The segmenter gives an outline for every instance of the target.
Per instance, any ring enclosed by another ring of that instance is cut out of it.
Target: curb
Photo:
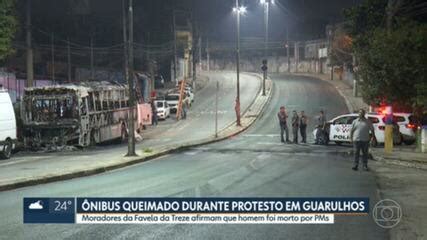
[[[406,167],[414,168],[422,170],[427,170],[427,165],[426,163],[415,160],[411,161],[412,160],[407,160],[391,158],[384,158],[384,157],[373,154],[372,155],[372,160],[383,163],[393,165],[399,166]]]
[[[271,83],[268,94],[268,97],[259,111],[258,115],[251,120],[248,125],[229,134],[221,137],[215,138],[209,137],[205,139],[181,145],[173,146],[168,149],[164,149],[150,155],[135,158],[125,162],[110,165],[87,170],[78,171],[61,175],[44,177],[24,180],[19,182],[2,185],[0,185],[0,192],[25,187],[72,179],[80,177],[85,177],[102,173],[109,171],[114,170],[133,165],[155,159],[162,156],[173,153],[178,153],[192,148],[209,144],[221,141],[237,135],[249,128],[257,119],[263,115],[265,108],[271,99],[273,88],[273,84]],[[245,110],[242,115],[242,119],[245,113],[250,109],[259,97],[261,92],[262,84],[258,90],[254,99]],[[218,133],[220,134],[236,123],[234,121],[222,129]]]

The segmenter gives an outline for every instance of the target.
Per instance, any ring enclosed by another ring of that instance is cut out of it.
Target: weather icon
[[[34,209],[40,210],[38,209],[43,209],[42,201],[40,200],[38,201],[37,201],[33,203],[30,204],[28,208],[31,209],[35,210]]]

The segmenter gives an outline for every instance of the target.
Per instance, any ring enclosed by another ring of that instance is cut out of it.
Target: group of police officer
[[[362,152],[362,158],[363,168],[365,171],[369,171],[368,164],[368,152],[369,142],[371,138],[370,132],[375,139],[375,132],[372,123],[365,116],[365,111],[360,108],[358,118],[352,122],[352,126],[350,134],[350,139],[354,146],[354,164],[352,168],[354,171],[358,171],[360,152]],[[308,119],[303,110],[298,116],[297,110],[293,110],[292,115],[291,122],[293,138],[293,143],[298,144],[298,129],[302,137],[302,143],[306,143],[306,132]],[[287,121],[288,117],[285,107],[281,106],[277,115],[278,117],[281,131],[280,135],[281,137],[281,142],[291,143],[289,140],[289,134]],[[315,144],[318,144],[321,136],[327,134],[326,127],[326,117],[322,109],[317,119],[317,130],[315,138]],[[284,133],[286,136],[286,142],[284,138]]]
[[[306,131],[307,127],[308,120],[306,115],[305,115],[304,111],[301,111],[299,116],[296,110],[295,109],[292,113],[291,122],[293,138],[293,143],[297,144],[298,142],[298,134],[299,136],[298,129],[300,133],[302,138],[302,143],[306,143],[307,135]],[[279,113],[278,111],[278,116],[281,132],[280,137],[281,135],[281,142],[292,143],[289,139],[289,133],[287,121],[288,120],[288,116],[287,114],[284,106],[282,106],[281,105]],[[284,133],[286,136],[286,142],[284,138],[284,137]]]

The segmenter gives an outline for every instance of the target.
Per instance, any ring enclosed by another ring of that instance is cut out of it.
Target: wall
[[[296,64],[294,58],[290,58],[290,72],[295,73],[295,72],[304,73],[328,73],[330,68],[326,64],[326,59],[312,59],[300,60]],[[288,62],[286,57],[280,56],[271,56],[267,58],[268,64],[268,71],[271,73],[284,73],[288,72]],[[210,70],[236,70],[235,60],[236,59],[211,57],[210,64]],[[256,72],[261,71],[261,62],[263,58],[259,57],[242,57],[240,60],[241,65],[240,67],[241,71]],[[202,65],[206,67],[206,60],[202,60]]]
[[[14,103],[23,95],[24,89],[26,85],[26,79],[17,79],[14,73],[7,72],[3,71],[0,70],[0,85],[1,85],[6,89],[7,89],[13,103]],[[34,82],[35,86],[45,86],[50,85],[53,83],[49,80],[35,79]]]

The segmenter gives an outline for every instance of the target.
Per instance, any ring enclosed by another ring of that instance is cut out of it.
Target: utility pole
[[[219,90],[219,81],[217,81],[216,84],[216,96],[215,100],[216,98],[215,105],[215,138],[219,137],[218,136],[218,106]]]
[[[299,56],[299,43],[296,41],[295,40],[294,47],[294,55],[295,69],[295,73],[298,73],[298,64],[299,58],[298,60]]]
[[[330,80],[333,80],[334,76],[334,67],[332,59],[333,50],[332,49],[333,32],[333,28],[331,24],[330,26],[327,26],[327,28],[328,52],[329,64],[331,68],[330,73]]]
[[[269,26],[269,8],[270,2],[271,1],[267,0],[264,5],[264,20],[265,28],[264,45],[264,56],[267,57],[268,46],[268,42]]]
[[[356,58],[354,54],[352,54],[352,58],[353,74],[353,96],[356,97],[357,97],[358,93],[358,74],[356,64]]]
[[[268,35],[269,31],[268,27],[269,23],[269,10],[270,0],[266,0],[264,4],[264,17],[265,29],[264,48],[264,57],[265,61],[267,61],[268,53]],[[267,70],[265,70],[263,76],[263,82],[262,95],[265,96],[265,84],[267,76]]]
[[[209,42],[209,38],[207,38],[206,46],[207,62],[207,67],[206,69],[208,73],[210,70],[210,55]]]
[[[68,78],[68,82],[71,82],[71,60],[70,43],[69,38],[67,38],[67,62]]]
[[[178,79],[177,78],[177,46],[176,29],[176,17],[175,15],[176,13],[174,8],[173,13],[173,30],[174,48],[174,58],[173,69],[174,73],[173,78],[174,76],[174,80],[177,84]]]
[[[26,9],[26,68],[27,82],[26,86],[28,87],[32,87],[33,85],[34,76],[33,63],[33,57],[32,40],[31,27],[32,29],[31,22],[31,0],[27,0]]]
[[[129,75],[128,77],[129,71],[128,57],[127,50],[127,35],[126,12],[126,0],[122,0],[122,24],[123,32],[122,30],[123,36],[123,44],[124,62],[124,77],[126,82],[130,81],[129,80]]]
[[[55,84],[56,83],[55,78],[55,64],[54,47],[54,34],[52,31],[51,36],[51,70],[52,72],[51,71],[52,82]]]
[[[155,85],[154,66],[154,62],[152,59],[151,51],[149,48],[146,52],[146,57],[148,65],[148,70],[150,78],[150,85],[149,90],[150,88],[150,95],[155,89]],[[151,42],[151,36],[149,32],[147,34],[147,40],[146,42],[148,46]]]
[[[237,80],[236,78],[237,84],[237,93],[235,106],[236,116],[236,125],[241,127],[240,110],[240,71],[240,21],[240,11],[239,0],[236,0],[236,8],[235,6],[237,19],[236,25],[237,23],[236,40],[236,66]]]
[[[202,50],[201,52],[202,46],[202,40],[201,36],[199,36],[198,41],[198,56],[199,70],[201,73],[202,69]]]
[[[91,37],[90,44],[90,60],[91,76],[91,80],[94,80],[94,59],[93,44],[93,37]]]
[[[134,66],[133,43],[133,0],[129,0],[129,11],[128,15],[129,19],[129,37],[128,41],[129,59],[129,75],[128,79],[129,91],[129,106],[130,110],[129,115],[129,122],[128,127],[129,131],[128,144],[128,151],[127,156],[136,156],[135,149],[135,124],[134,120],[135,116],[134,117],[135,109],[135,100],[134,77]]]
[[[197,68],[196,49],[196,31],[195,14],[192,14],[191,18],[192,26],[191,28],[192,32],[192,40],[191,45],[192,43],[191,49],[192,67],[192,84],[193,90],[196,90],[196,82]],[[194,6],[194,0],[193,2],[193,8]]]
[[[291,67],[290,64],[291,66],[290,57],[290,50],[289,33],[289,24],[288,22],[286,29],[286,44],[287,60],[288,66],[287,70],[289,74],[290,72]]]

